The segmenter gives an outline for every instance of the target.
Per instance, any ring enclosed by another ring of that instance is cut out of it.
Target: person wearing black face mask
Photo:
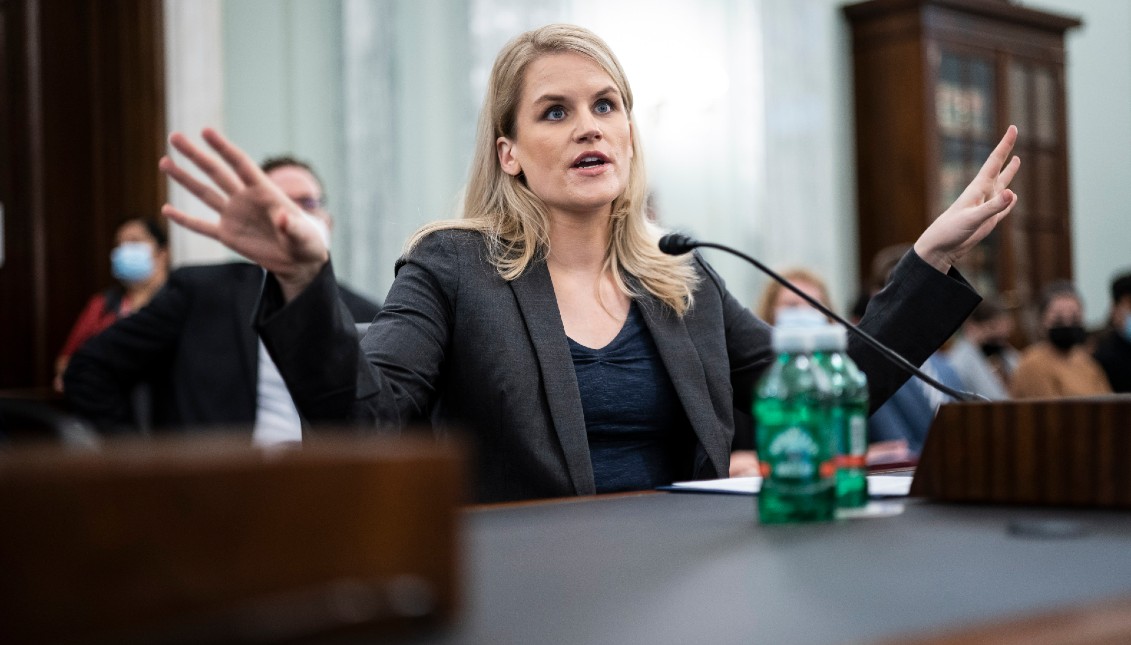
[[[1047,339],[1028,347],[1021,357],[1011,385],[1011,393],[1016,398],[1047,398],[1107,394],[1112,392],[1106,376],[1100,366],[1083,346],[1086,336],[1083,324],[1083,310],[1080,296],[1069,282],[1055,282],[1047,286],[1041,297],[1040,320]]]
[[[965,389],[982,395],[993,400],[1009,399],[1008,385],[1019,359],[1019,352],[1010,345],[1009,340],[1013,327],[1013,318],[993,299],[987,298],[975,310],[963,325],[961,334],[947,352],[947,357],[962,381]]]

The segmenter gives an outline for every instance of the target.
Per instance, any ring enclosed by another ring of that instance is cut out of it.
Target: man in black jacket
[[[1126,273],[1115,278],[1111,285],[1112,304],[1111,317],[1111,329],[1102,336],[1093,355],[1105,372],[1114,392],[1120,393],[1131,392],[1131,273]]]
[[[226,264],[184,267],[173,271],[163,289],[141,311],[120,320],[77,350],[64,376],[65,394],[70,406],[109,432],[134,431],[139,422],[157,431],[252,430],[257,443],[274,443],[300,440],[300,421],[286,388],[251,324],[265,273],[260,267],[244,262]],[[269,177],[302,208],[328,237],[332,220],[325,210],[321,183],[309,165],[290,157],[275,157],[262,164]],[[341,286],[337,316],[351,323],[369,323],[379,311],[379,305]],[[138,413],[136,392],[138,384],[147,384],[148,396],[144,398],[149,410]]]

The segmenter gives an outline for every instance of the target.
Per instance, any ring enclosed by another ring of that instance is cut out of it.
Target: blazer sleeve
[[[859,326],[868,333],[916,366],[920,366],[952,336],[982,299],[955,268],[944,274],[928,264],[911,249],[898,263],[885,287],[870,300]],[[868,377],[871,412],[875,410],[887,400],[910,378],[909,374],[850,333],[848,353]]]
[[[286,382],[298,409],[313,424],[377,424],[397,428],[426,419],[430,414],[450,337],[452,304],[459,288],[460,258],[451,237],[443,232],[426,237],[398,267],[397,275],[382,308],[359,345],[352,317],[340,298],[332,266],[329,262],[310,286],[286,304],[274,276],[268,276],[257,316],[257,327],[266,346]]]
[[[345,305],[356,323],[361,324],[370,324],[379,312],[381,308],[379,304],[339,283],[339,296]]]

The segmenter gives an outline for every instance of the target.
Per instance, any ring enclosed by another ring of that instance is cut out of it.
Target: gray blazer
[[[256,323],[302,414],[314,425],[351,423],[397,429],[425,423],[467,430],[475,452],[477,500],[488,501],[594,494],[595,487],[579,390],[561,318],[546,263],[536,262],[514,281],[503,281],[490,261],[480,233],[450,230],[431,234],[398,264],[397,276],[382,310],[359,345],[349,315],[340,307],[332,307],[337,287],[329,263],[311,286],[285,306],[276,282],[269,276]],[[696,479],[727,477],[736,410],[749,411],[755,381],[772,359],[770,328],[728,293],[720,277],[698,256],[695,264],[702,278],[694,293],[694,307],[681,318],[649,295],[637,302],[696,437],[696,446],[685,469]],[[862,326],[918,365],[952,334],[981,298],[955,273],[945,277],[911,253],[900,262],[888,287],[872,301]],[[884,401],[908,376],[859,343],[851,342],[849,353],[868,375],[873,407]]]

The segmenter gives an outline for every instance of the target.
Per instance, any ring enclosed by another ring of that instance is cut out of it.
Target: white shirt
[[[263,342],[258,340],[258,356],[257,410],[252,440],[254,445],[264,446],[288,443],[302,443],[301,418],[277,367],[270,357]]]

